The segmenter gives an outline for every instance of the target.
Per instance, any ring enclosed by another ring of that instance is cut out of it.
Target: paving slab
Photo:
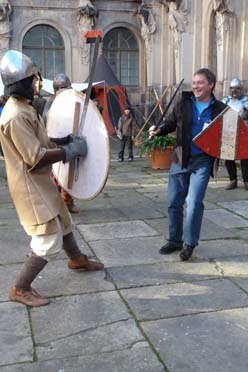
[[[46,343],[36,345],[36,354],[39,361],[53,359],[80,356],[87,356],[100,353],[107,353],[131,348],[135,344],[145,341],[144,337],[134,321],[130,319],[101,326],[95,329],[90,329],[82,332],[78,332],[74,335],[71,335],[67,337]]]
[[[121,290],[121,293],[134,313],[138,320],[147,320],[171,317],[196,313],[213,311],[231,308],[248,306],[248,295],[241,290],[229,280],[217,279],[191,283],[180,283],[164,285],[153,287],[146,287]]]
[[[166,262],[179,261],[178,252],[170,255],[160,255],[158,252],[160,248],[164,243],[164,239],[160,237],[143,237],[145,238],[127,239],[116,239],[110,240],[94,241],[90,242],[90,244],[97,257],[104,263],[106,268],[117,266],[126,266],[142,264],[148,264],[162,262]]]
[[[248,372],[247,346],[248,340],[248,308],[236,309],[174,318],[142,323],[142,327],[159,354],[164,361],[171,372],[228,372]]]
[[[248,220],[246,220],[228,211],[221,209],[216,209],[214,210],[206,210],[204,214],[204,217],[208,219],[217,225],[226,228],[247,227],[248,227]]]
[[[214,221],[211,221],[205,217],[205,210],[202,225],[200,237],[200,240],[209,240],[231,238],[239,238],[240,236],[238,229],[232,228],[226,228],[216,224]]]
[[[17,274],[20,270],[22,266],[22,264],[17,264],[19,265],[12,265],[0,266],[0,302],[3,302],[8,301],[8,294],[9,290],[13,284]]]
[[[241,276],[244,277],[248,277],[248,255],[244,256],[237,256],[229,258],[218,258],[216,261],[217,264],[222,271],[224,276],[237,277]]]
[[[244,278],[234,277],[236,278],[232,278],[232,281],[238,285],[240,287],[247,293],[248,293],[248,278]]]
[[[206,193],[205,200],[216,203],[230,201],[234,201],[243,200],[247,198],[247,191],[246,191],[242,188],[237,189],[233,190],[225,190],[225,187],[215,188],[208,187]],[[229,182],[227,181],[226,185]]]
[[[71,270],[67,268],[67,260],[58,260],[47,265],[34,282],[34,286],[41,291],[43,295],[51,297],[62,296],[91,293],[101,292],[114,290],[113,284],[105,280],[106,275],[105,271],[89,272],[82,270]]]
[[[143,191],[142,194],[143,195],[147,198],[157,203],[161,203],[165,209],[166,207],[167,209],[166,196],[164,192],[155,191],[151,192],[144,192],[144,190],[141,191]],[[140,189],[136,190],[139,191],[139,190]]]
[[[11,364],[24,362],[33,361],[33,346],[29,321],[27,309],[23,305],[9,302],[0,303],[0,338],[1,342],[0,353],[0,366]]]
[[[158,210],[161,209],[159,205],[146,205],[150,203],[144,203],[144,205],[142,206],[137,207],[137,205],[133,205],[127,206],[121,208],[121,212],[125,215],[127,219],[132,220],[142,219],[151,218],[157,218],[162,217],[165,215]]]
[[[238,234],[240,239],[244,239],[244,240],[248,241],[248,228],[239,228],[238,230]]]
[[[76,271],[68,269],[67,264],[67,260],[57,260],[50,263],[49,262],[37,277],[33,283],[34,287],[46,297],[57,297],[55,296],[82,294],[109,291],[114,289],[113,284],[105,279],[106,275],[105,271],[91,272],[80,270]],[[8,299],[8,292],[21,268],[23,264],[14,264],[8,265],[0,266],[0,302],[7,301]]]
[[[18,217],[16,211],[16,209],[11,205],[13,204],[5,204],[4,207],[0,207],[0,221],[9,220],[14,219],[18,221]]]
[[[29,238],[21,227],[16,227],[12,229],[5,229],[0,231],[0,265],[10,263],[24,262],[26,256],[30,250],[29,246],[30,242],[30,236]]]
[[[141,186],[136,182],[134,182],[127,180],[125,182],[110,180],[107,185],[106,189],[108,190],[112,190],[119,189],[124,190],[130,188],[137,188]]]
[[[150,193],[152,194],[155,193],[159,193],[163,195],[165,200],[166,198],[167,187],[165,183],[165,182],[162,184],[158,184],[150,186],[151,185],[143,185],[143,187],[142,188],[138,188],[135,190],[141,194],[145,194]]]
[[[109,268],[107,271],[118,289],[160,285],[168,283],[184,282],[188,281],[191,282],[221,277],[221,273],[216,268],[215,263],[203,262],[186,262],[188,263],[180,262],[166,262],[153,264]]]
[[[153,204],[153,203],[142,194],[137,193],[133,195],[126,196],[126,195],[122,193],[123,194],[118,195],[118,197],[111,198],[111,203],[113,207],[121,209],[126,206],[134,206],[140,207],[146,204],[151,206],[152,208]]]
[[[134,237],[149,236],[153,236],[157,235],[157,232],[142,221],[126,221],[107,223],[96,224],[82,225],[77,226],[78,230],[83,234],[84,238],[88,241],[100,240],[117,239]]]
[[[9,263],[13,263],[24,262],[26,256],[30,251],[30,243],[31,239],[25,232],[22,227],[18,226],[11,229],[6,229],[0,230],[0,265],[8,264]],[[88,245],[77,230],[74,230],[74,235],[80,249],[86,254],[91,257],[93,254]],[[67,257],[62,249],[57,257],[58,259]]]
[[[209,240],[225,238],[237,238],[241,237],[241,232],[239,230],[235,229],[227,229],[223,227],[219,226],[205,218],[203,218],[202,226],[201,231],[201,241],[205,240]],[[145,222],[154,229],[166,239],[168,232],[168,219],[166,218],[160,218],[158,219],[145,219],[144,222]],[[245,231],[242,235],[243,237],[245,233]],[[247,233],[248,235],[248,230]]]
[[[116,208],[94,208],[96,209],[83,210],[85,211],[81,212],[73,217],[74,222],[77,224],[86,224],[106,222],[119,221],[123,220],[127,220],[127,218],[125,214],[120,209]]]
[[[248,219],[248,200],[242,200],[238,201],[234,201],[222,202],[218,203],[218,205],[231,211],[238,215],[239,215]]]
[[[5,229],[12,230],[10,229],[15,229],[20,226],[20,224],[18,220],[19,219],[13,218],[5,218],[0,220],[0,231],[4,230]]]
[[[60,298],[52,299],[50,305],[40,308],[35,308],[31,309],[31,314],[32,326],[36,343],[46,343],[77,334],[80,332],[99,327],[104,325],[113,323],[118,321],[130,319],[131,317],[126,307],[117,292],[102,292],[82,295],[62,297]]]
[[[195,250],[194,253],[197,257],[207,259],[212,259],[224,257],[242,256],[248,254],[248,247],[246,242],[242,240],[224,239],[221,240],[217,240],[205,241],[201,241],[199,245]],[[235,257],[234,260],[235,262]]]
[[[0,368],[0,372],[42,372],[46,371],[57,372],[108,372],[112,371],[117,372],[165,372],[165,367],[158,359],[154,353],[152,352],[147,343],[134,345],[131,349],[109,353],[101,353],[86,357],[79,357],[62,359],[58,359],[37,363],[6,367]]]

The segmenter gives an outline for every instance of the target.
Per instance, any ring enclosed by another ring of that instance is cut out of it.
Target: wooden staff
[[[73,134],[78,135],[79,124],[80,112],[80,102],[75,102],[74,116],[73,121]],[[73,159],[69,164],[68,183],[68,189],[72,189],[73,181],[74,178],[75,162],[77,160]]]
[[[151,112],[148,116],[143,125],[134,139],[134,142],[138,140],[139,137],[145,128],[151,117],[156,110],[157,108],[160,104],[163,98],[167,92],[169,88],[169,85],[164,91],[162,94],[162,95]]]
[[[163,113],[163,109],[162,111],[161,102],[160,104],[159,99],[158,94],[155,88],[153,88],[154,94],[156,99],[156,103],[157,101],[159,104],[159,108],[162,115]]]

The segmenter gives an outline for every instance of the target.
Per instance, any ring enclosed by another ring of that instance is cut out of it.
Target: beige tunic
[[[29,235],[51,234],[57,232],[57,225],[54,218],[59,215],[62,222],[63,230],[71,231],[71,219],[69,213],[64,205],[59,192],[50,177],[52,167],[48,166],[35,170],[35,166],[45,154],[46,149],[56,147],[54,143],[50,141],[47,135],[44,123],[32,106],[26,104],[12,97],[10,97],[3,110],[0,120],[0,139],[4,154],[8,181],[10,192],[12,198],[18,214],[20,222]]]

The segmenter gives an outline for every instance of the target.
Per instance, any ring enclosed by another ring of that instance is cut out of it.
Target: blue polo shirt
[[[203,127],[204,124],[211,121],[212,107],[216,99],[212,96],[210,100],[206,102],[197,101],[194,96],[192,98],[191,96],[192,102],[192,118],[191,139],[191,156],[199,155],[200,154],[204,152],[194,144],[192,140],[196,135],[202,131]]]

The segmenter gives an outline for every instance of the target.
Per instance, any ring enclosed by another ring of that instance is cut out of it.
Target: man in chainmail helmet
[[[19,273],[9,293],[9,299],[34,307],[47,305],[50,301],[42,296],[30,285],[45,266],[56,257],[62,247],[69,258],[68,267],[72,269],[99,270],[103,268],[102,264],[94,261],[90,261],[86,255],[82,254],[74,238],[71,217],[56,187],[50,177],[52,164],[59,161],[68,162],[79,156],[84,158],[87,154],[87,145],[84,138],[75,137],[70,135],[56,143],[56,139],[48,138],[44,123],[31,104],[35,91],[35,85],[38,78],[36,69],[31,59],[25,55],[15,50],[9,50],[4,55],[0,65],[0,71],[6,94],[9,98],[3,109],[0,121],[0,140],[4,152],[7,176],[10,193],[18,215],[19,220],[25,231],[31,238],[31,251]]]
[[[72,88],[70,79],[67,75],[63,73],[58,73],[55,77],[53,81],[53,87],[55,95],[48,101],[44,111],[43,119],[46,121],[47,116],[50,108],[55,97],[62,92],[67,89],[71,89]],[[68,208],[71,213],[79,213],[79,209],[76,206],[74,200],[71,195],[62,188],[53,174],[52,173],[52,177],[59,190],[64,201]]]

